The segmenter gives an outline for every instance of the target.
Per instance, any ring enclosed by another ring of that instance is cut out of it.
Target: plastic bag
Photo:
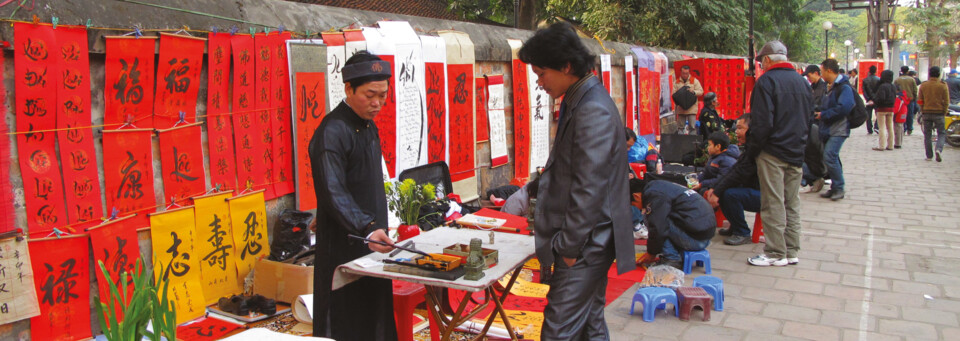
[[[289,209],[285,209],[278,217],[278,221],[274,228],[274,236],[271,246],[271,252],[268,259],[275,261],[283,261],[295,256],[305,250],[309,247],[309,225],[314,218],[312,213]]]
[[[657,265],[647,269],[643,279],[640,283],[640,287],[666,287],[674,289],[681,287],[684,282],[684,272],[678,269],[668,265]]]

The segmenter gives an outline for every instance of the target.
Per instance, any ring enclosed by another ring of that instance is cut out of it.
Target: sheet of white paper
[[[395,173],[399,174],[404,170],[427,163],[427,128],[425,78],[425,70],[420,39],[407,21],[382,21],[378,23],[380,33],[395,46],[394,63],[394,74],[396,97],[396,114],[397,154]]]
[[[535,168],[545,166],[549,155],[550,137],[550,118],[551,120],[550,105],[551,99],[544,89],[538,85],[538,76],[533,72],[532,66],[527,65],[528,84],[530,97],[530,117],[531,121],[530,132],[531,137],[530,142],[530,163],[531,171],[537,170]]]
[[[340,45],[339,46],[329,45],[326,48],[328,57],[327,71],[328,101],[328,110],[333,110],[345,97],[345,93],[343,80],[343,76],[341,72],[346,59],[344,46]]]

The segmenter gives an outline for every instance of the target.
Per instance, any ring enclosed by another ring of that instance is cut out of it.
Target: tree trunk
[[[520,0],[518,18],[517,28],[521,29],[534,30],[537,28],[537,14],[536,16],[537,0]]]

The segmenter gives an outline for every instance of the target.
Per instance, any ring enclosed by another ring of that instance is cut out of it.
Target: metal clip
[[[51,21],[53,30],[54,29],[57,29],[57,27],[59,23],[59,18],[54,16]]]

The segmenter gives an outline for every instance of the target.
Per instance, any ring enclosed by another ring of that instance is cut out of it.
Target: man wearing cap
[[[360,51],[347,60],[342,69],[346,98],[327,115],[314,133],[309,145],[309,152],[317,203],[315,269],[314,273],[313,334],[318,337],[330,337],[337,340],[397,340],[397,334],[393,314],[392,281],[383,279],[365,277],[331,292],[333,274],[337,266],[376,251],[382,253],[391,251],[394,247],[360,241],[349,236],[362,237],[393,245],[387,234],[387,208],[381,163],[382,158],[378,130],[373,120],[386,101],[391,73],[390,64],[365,51]]]
[[[787,49],[780,41],[769,41],[759,52],[757,58],[765,71],[755,84],[751,98],[751,115],[745,153],[756,162],[761,194],[761,213],[763,217],[766,242],[763,253],[748,259],[749,264],[757,266],[783,266],[797,263],[800,239],[800,210],[799,191],[802,174],[802,166],[811,116],[813,111],[810,87],[805,79],[797,73],[787,58]]]
[[[950,104],[957,105],[960,101],[960,78],[958,78],[958,69],[954,69],[949,72],[948,77],[945,81],[948,87],[949,91],[950,100]]]

